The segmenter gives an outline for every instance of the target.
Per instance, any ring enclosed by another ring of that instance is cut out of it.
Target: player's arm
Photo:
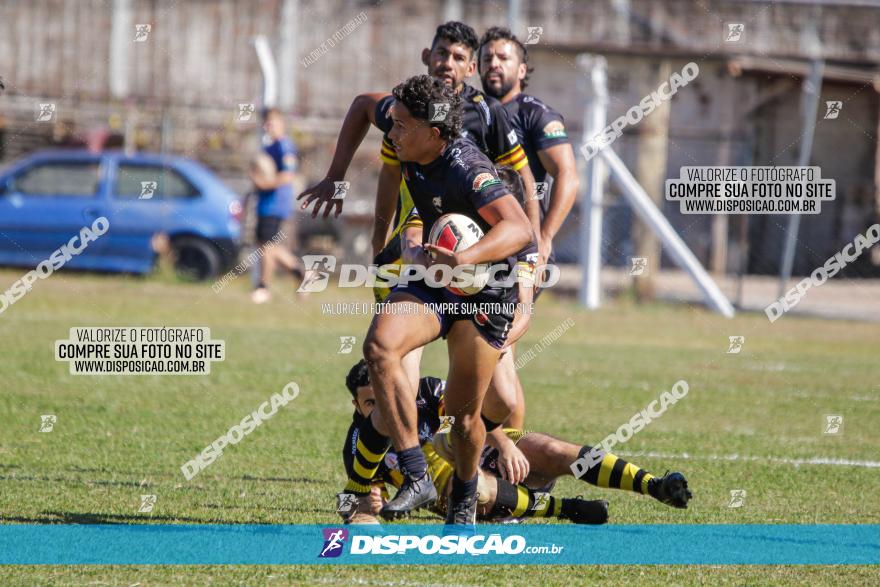
[[[389,93],[366,93],[357,96],[352,103],[345,118],[337,140],[336,150],[325,178],[315,185],[298,195],[296,200],[302,200],[301,209],[306,209],[314,203],[312,217],[316,218],[322,207],[325,208],[323,217],[327,218],[333,209],[337,217],[342,211],[342,200],[332,200],[335,190],[334,182],[343,180],[354,155],[367,133],[371,124],[376,124],[376,104]]]
[[[523,482],[528,476],[530,469],[530,463],[523,453],[507,435],[502,427],[500,426],[487,433],[486,440],[487,444],[499,451],[498,462],[500,471],[503,478],[512,484],[517,484]]]
[[[375,208],[373,234],[372,238],[373,258],[383,249],[387,241],[399,197],[401,174],[401,167],[384,162],[379,175]]]
[[[414,209],[410,214],[400,234],[401,244],[401,259],[403,264],[408,265],[420,265],[427,266],[429,263],[422,244],[423,238],[423,224],[417,213]]]
[[[536,192],[536,182],[529,166],[526,164],[517,170],[523,182],[524,196],[524,207],[526,215],[538,240],[537,244],[540,246],[541,233],[540,202],[535,196]]]
[[[555,145],[539,151],[538,156],[543,166],[554,179],[549,207],[543,222],[540,227],[540,244],[543,248],[541,263],[545,262],[552,249],[552,240],[558,232],[571,209],[576,199],[579,186],[579,180],[573,150],[569,143]]]

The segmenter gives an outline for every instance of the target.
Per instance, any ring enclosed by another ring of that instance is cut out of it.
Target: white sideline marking
[[[804,458],[792,458],[753,456],[735,454],[727,455],[691,455],[687,453],[676,454],[647,451],[638,451],[634,452],[626,451],[614,452],[620,456],[631,457],[642,457],[672,459],[720,461],[736,461],[765,462],[784,464],[790,464],[796,467],[803,465],[817,465],[848,466],[868,468],[880,468],[880,462],[874,461],[820,457]]]

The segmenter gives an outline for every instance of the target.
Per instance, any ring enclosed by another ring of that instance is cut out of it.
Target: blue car
[[[241,205],[236,195],[205,167],[189,159],[144,153],[128,154],[117,152],[92,153],[82,150],[58,150],[35,153],[0,173],[0,265],[34,267],[98,218],[106,217],[110,229],[65,263],[66,268],[143,274],[151,271],[157,257],[155,241],[168,242],[154,237],[162,233],[169,238],[177,271],[195,279],[206,279],[219,275],[237,259],[239,245]]]

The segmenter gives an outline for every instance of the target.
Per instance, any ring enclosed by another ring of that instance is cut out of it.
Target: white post
[[[801,141],[798,162],[798,166],[808,166],[811,154],[819,102],[823,77],[824,63],[823,59],[814,59],[811,63],[810,72],[808,76],[804,78],[802,88],[802,111],[804,132]],[[785,242],[780,270],[779,297],[783,297],[787,289],[787,284],[790,278],[796,251],[796,244],[799,231],[800,215],[795,213],[789,216]]]
[[[282,110],[289,111],[296,105],[297,73],[302,66],[297,62],[298,52],[298,27],[300,15],[299,0],[284,0],[281,11],[279,59],[278,59],[281,79],[279,81],[279,100],[278,105]]]
[[[262,107],[267,108],[278,106],[278,75],[276,63],[267,39],[264,35],[260,35],[255,37],[253,42],[263,76],[263,102]]]
[[[129,58],[135,36],[135,29],[132,23],[130,0],[114,0],[112,10],[109,59],[109,81],[111,96],[116,99],[125,99],[129,93],[129,74],[130,66]]]
[[[702,292],[709,306],[726,317],[731,319],[735,313],[731,304],[670,224],[612,149],[605,147],[598,152],[609,167],[612,176],[634,210],[659,238],[678,266],[687,271]]]
[[[603,214],[603,199],[605,172],[602,161],[599,157],[593,157],[586,164],[581,166],[582,183],[587,189],[581,194],[580,244],[582,275],[581,286],[579,290],[579,301],[589,309],[597,309],[600,305],[601,242]],[[607,64],[605,58],[601,56],[584,54],[579,56],[577,62],[584,74],[581,78],[581,93],[586,96],[583,127],[583,145],[600,132],[606,125],[608,99],[607,84]]]

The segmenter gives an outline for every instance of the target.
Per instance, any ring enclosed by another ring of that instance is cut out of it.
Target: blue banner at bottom
[[[523,525],[478,525],[475,534],[445,535],[443,525],[328,526],[310,525],[0,525],[0,564],[56,565],[233,564],[576,564],[880,564],[880,525],[658,525],[580,526],[527,524]]]

